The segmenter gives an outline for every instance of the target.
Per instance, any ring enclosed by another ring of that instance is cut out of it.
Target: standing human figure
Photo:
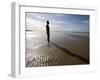
[[[48,44],[50,41],[50,30],[49,25],[49,21],[47,19],[46,24],[47,22],[46,26],[47,38]]]

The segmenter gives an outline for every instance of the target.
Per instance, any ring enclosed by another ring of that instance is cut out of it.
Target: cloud
[[[89,23],[89,20],[85,20],[83,21],[81,22],[83,23]]]
[[[26,20],[26,25],[27,23],[26,27],[27,25],[27,29],[31,29],[37,31],[44,31],[45,29],[45,24],[38,20],[35,20],[27,17]]]
[[[38,16],[34,16],[38,19],[41,20],[45,20],[46,18],[47,17],[36,15]]]

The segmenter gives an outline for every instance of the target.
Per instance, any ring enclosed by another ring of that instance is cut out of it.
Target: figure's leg
[[[48,32],[47,34],[47,43],[48,41]]]
[[[48,44],[49,42],[49,34],[48,36]]]
[[[49,34],[47,34],[47,40],[49,44]]]

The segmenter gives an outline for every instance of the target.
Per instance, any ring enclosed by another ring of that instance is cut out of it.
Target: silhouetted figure
[[[49,21],[47,19],[46,24],[47,22],[46,26],[47,38],[48,44],[50,41],[50,30],[49,25]]]

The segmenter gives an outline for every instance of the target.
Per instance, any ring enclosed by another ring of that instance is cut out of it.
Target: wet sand
[[[47,43],[46,34],[45,32],[37,32],[27,31],[26,34],[26,46],[25,57],[26,67],[30,67],[51,66],[69,65],[85,64],[89,64],[89,33],[77,32],[59,32],[61,31],[55,32],[51,32],[50,38],[50,42],[49,44]]]

